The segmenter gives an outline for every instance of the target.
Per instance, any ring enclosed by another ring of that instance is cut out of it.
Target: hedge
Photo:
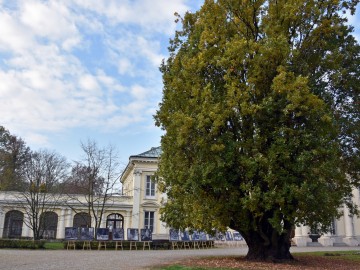
[[[44,249],[44,246],[46,241],[42,240],[18,240],[4,239],[0,239],[0,248],[11,248],[30,249]]]

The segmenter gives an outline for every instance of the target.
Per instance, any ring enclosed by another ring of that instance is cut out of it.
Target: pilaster
[[[323,235],[318,239],[318,241],[322,246],[333,246],[334,244],[334,239],[332,238],[330,233],[327,233]]]
[[[0,207],[0,238],[4,237],[3,236],[4,225],[6,224],[4,224],[5,220],[5,211],[3,207]]]
[[[354,235],[353,220],[353,216],[351,215],[350,214],[349,208],[345,205],[344,206],[344,214],[345,232],[345,238],[343,238],[343,242],[347,244],[349,246],[358,246],[359,244],[359,242],[355,239]]]
[[[135,171],[134,169],[133,184],[133,203],[132,216],[132,220],[131,227],[134,228],[139,228],[140,214],[140,205],[141,185],[141,181],[142,171],[137,169]]]
[[[63,208],[61,208],[59,219],[58,225],[57,228],[56,238],[59,239],[63,239],[65,236],[65,209]]]
[[[65,227],[72,227],[73,225],[73,221],[72,212],[73,212],[71,208],[66,210],[65,211]]]
[[[303,236],[303,234],[302,225],[295,227],[295,235],[293,239],[294,243],[295,241],[296,246],[301,247],[306,247],[307,245],[307,235]]]

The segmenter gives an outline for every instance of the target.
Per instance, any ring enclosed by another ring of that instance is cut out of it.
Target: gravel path
[[[113,269],[120,270],[124,269],[128,270],[149,269],[153,266],[179,262],[185,258],[194,257],[215,256],[238,255],[245,255],[248,249],[243,247],[241,248],[222,248],[195,250],[173,250],[117,251],[103,251],[94,250],[90,251],[76,250],[27,250],[5,249],[0,249],[0,269],[3,270],[64,270],[108,270]],[[306,247],[302,248],[292,247],[290,251],[295,252],[322,251],[360,250],[360,247]]]

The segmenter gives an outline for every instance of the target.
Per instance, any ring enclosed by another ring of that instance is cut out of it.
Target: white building
[[[158,165],[158,158],[161,151],[160,147],[157,147],[138,155],[130,156],[129,161],[122,175],[121,180],[123,189],[121,195],[113,195],[106,205],[102,218],[101,228],[123,228],[125,232],[130,228],[142,229],[143,228],[151,228],[153,233],[153,239],[168,239],[169,228],[164,223],[160,221],[160,210],[162,201],[167,195],[158,192],[156,185],[151,179],[157,169]],[[48,224],[45,237],[60,239],[64,238],[65,227],[94,227],[94,217],[88,214],[85,205],[81,203],[83,199],[80,194],[76,200],[67,200],[66,203],[60,203],[52,207],[50,211],[45,211],[43,214]],[[26,224],[27,215],[19,202],[16,192],[0,192],[0,238],[25,238],[32,237],[32,232]],[[326,246],[341,245],[358,246],[360,241],[360,218],[349,216],[349,210],[345,207],[343,216],[339,219],[333,221],[333,232],[321,236],[316,244]],[[294,240],[293,241],[296,245],[301,246],[313,245],[309,236],[309,228],[305,226],[296,227]],[[354,190],[354,200],[358,205],[360,201],[359,194],[359,190]]]
[[[163,223],[159,221],[159,210],[163,195],[156,191],[156,184],[152,181],[151,177],[157,169],[157,164],[160,148],[152,148],[151,150],[135,156],[130,156],[128,164],[121,178],[123,189],[122,195],[112,195],[105,205],[101,225],[102,228],[123,228],[126,234],[128,228],[142,229],[143,228],[151,228],[153,233],[153,239],[168,239],[168,231]],[[64,239],[65,227],[94,227],[95,221],[93,216],[89,215],[84,195],[77,195],[75,199],[64,196],[58,199],[56,205],[50,206],[42,213],[47,223],[44,237],[51,238]],[[23,196],[17,192],[0,192],[0,238],[29,238],[33,237],[33,232],[27,225],[29,218],[24,207],[25,204],[21,202]]]

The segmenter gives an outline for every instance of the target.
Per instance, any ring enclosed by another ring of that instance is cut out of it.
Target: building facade
[[[122,189],[121,194],[112,195],[105,205],[100,228],[109,228],[111,234],[112,228],[123,228],[125,232],[130,228],[140,229],[147,228],[152,229],[152,239],[169,239],[169,228],[160,219],[160,211],[163,201],[166,200],[166,195],[159,192],[153,178],[158,166],[158,159],[161,153],[161,148],[157,147],[143,153],[129,157],[129,161],[121,177]],[[95,217],[88,214],[83,195],[79,195],[75,199],[64,198],[42,213],[47,224],[43,238],[65,239],[65,227],[95,227]],[[296,228],[293,243],[299,246],[314,245],[314,240],[316,245],[330,246],[339,245],[358,246],[360,241],[360,221],[358,217],[349,215],[348,209],[344,206],[342,218],[333,221],[332,231],[315,240],[312,236],[310,230],[307,226],[300,226]],[[27,226],[29,217],[19,201],[19,194],[15,192],[0,192],[0,238],[33,238],[32,230]],[[360,200],[358,188],[353,191],[354,202],[359,205]]]
[[[110,196],[105,205],[100,228],[109,228],[111,234],[112,228],[123,228],[126,234],[128,228],[138,229],[149,228],[153,231],[152,239],[164,239],[168,238],[168,230],[165,225],[160,220],[159,210],[161,205],[161,201],[164,195],[157,192],[157,188],[155,183],[152,178],[157,168],[157,163],[160,152],[160,148],[154,148],[141,154],[129,157],[129,162],[121,176],[122,190],[122,194],[115,194]],[[65,227],[95,227],[95,216],[89,214],[86,201],[87,198],[83,195],[70,196],[72,197],[65,196],[56,199],[56,204],[54,201],[48,200],[45,210],[39,213],[45,221],[46,225],[43,234],[43,238],[64,239],[65,235]],[[29,216],[25,207],[27,204],[23,202],[24,198],[20,192],[0,192],[0,238],[33,238],[33,232],[29,223]]]

